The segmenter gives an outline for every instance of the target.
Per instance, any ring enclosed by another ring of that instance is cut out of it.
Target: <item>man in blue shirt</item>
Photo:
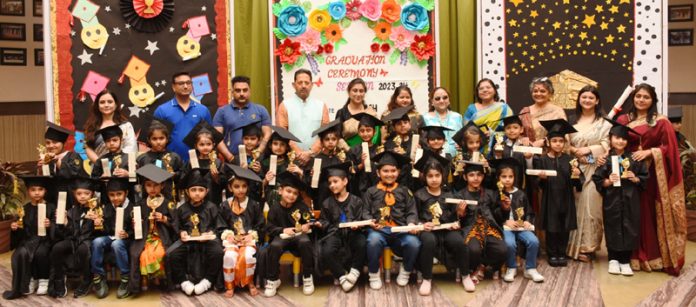
[[[272,133],[271,126],[271,119],[265,107],[253,103],[249,101],[250,93],[250,79],[245,76],[235,76],[232,80],[232,89],[233,101],[229,104],[217,110],[213,120],[213,126],[225,136],[224,142],[219,143],[217,148],[227,161],[231,162],[234,156],[238,154],[238,147],[242,142],[242,130],[237,128],[245,126],[255,121],[259,121],[258,126],[262,128],[263,137],[259,144],[259,151],[263,151]]]
[[[188,152],[190,148],[183,142],[184,137],[188,134],[199,121],[204,120],[211,124],[211,117],[210,112],[206,106],[191,100],[190,96],[193,90],[192,79],[189,73],[185,72],[180,72],[173,75],[172,80],[172,86],[175,97],[157,107],[154,113],[154,118],[167,120],[175,125],[170,133],[170,141],[168,146],[168,150],[175,152],[187,163],[189,158]]]

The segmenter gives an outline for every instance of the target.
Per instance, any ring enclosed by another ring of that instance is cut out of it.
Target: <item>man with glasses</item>
[[[188,153],[189,147],[183,143],[184,137],[202,120],[206,120],[210,125],[211,121],[210,112],[206,106],[191,100],[190,96],[193,89],[191,75],[187,72],[178,72],[173,75],[172,80],[172,87],[175,97],[157,107],[154,113],[154,118],[165,120],[175,124],[170,132],[170,141],[168,146],[168,150],[175,152],[186,162],[188,162]]]

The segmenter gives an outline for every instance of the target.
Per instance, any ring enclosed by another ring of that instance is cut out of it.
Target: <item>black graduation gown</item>
[[[279,183],[276,179],[276,184],[272,186],[273,185],[266,185],[263,189],[262,199],[261,203],[268,202],[277,202],[279,201],[277,191],[278,186],[279,188]],[[277,162],[276,177],[280,174],[286,171],[289,164],[286,155],[281,155],[283,156],[278,156]],[[266,155],[263,159],[261,163],[261,174],[259,174],[262,179],[264,179],[266,175],[270,170],[270,155]]]
[[[329,198],[332,194],[329,189],[327,179],[320,177],[317,188],[312,190],[312,196],[313,204],[317,207],[323,203],[325,199]],[[330,155],[323,152],[317,154],[313,159],[321,159],[321,168],[342,163],[347,160],[347,156],[342,160],[336,155]],[[311,181],[312,177],[309,171],[306,176],[304,176],[306,182],[311,188]],[[310,170],[313,166],[314,160],[313,160],[308,163]]]
[[[393,191],[396,200],[390,211],[390,215],[387,219],[394,222],[396,226],[404,226],[410,223],[414,224],[418,224],[418,213],[414,199],[409,189],[401,184]],[[375,186],[369,188],[367,192],[363,196],[364,208],[363,206],[362,220],[373,219],[379,223],[380,218],[380,209],[385,206],[385,198],[386,192],[379,189]]]
[[[241,219],[245,233],[251,233],[252,231],[256,231],[258,236],[258,242],[262,241],[264,237],[264,228],[265,220],[263,214],[263,207],[260,203],[248,197],[247,205],[244,211],[240,215],[233,213],[231,206],[231,202],[233,198],[229,198],[221,203],[219,209],[221,219],[224,221],[224,229],[228,229],[233,230],[236,235],[237,230],[233,227],[236,221]],[[223,232],[219,231],[218,236]]]
[[[413,160],[412,163],[407,163],[403,165],[398,176],[397,180],[400,184],[413,190],[412,183],[418,181],[413,178],[411,173]],[[410,153],[412,141],[413,139],[410,133],[407,141],[402,139],[400,147],[405,151],[404,155],[410,158]],[[394,141],[395,135],[391,135],[384,143],[384,149],[392,151],[397,147]]]
[[[503,230],[496,220],[493,214],[493,207],[496,205],[498,197],[493,190],[482,188],[480,191],[472,192],[467,189],[458,192],[462,200],[473,200],[479,203],[476,205],[467,205],[464,217],[460,217],[460,225],[461,223],[463,237],[466,239],[470,232],[473,228],[479,215],[480,215],[487,221],[489,226],[497,229],[502,237],[503,233]]]
[[[227,179],[224,173],[223,163],[219,158],[214,161],[218,171],[218,182],[215,182],[210,172],[205,175],[208,180],[209,184],[208,188],[208,192],[205,200],[213,203],[218,204],[222,202],[222,192],[225,187],[227,183]],[[182,169],[181,174],[179,181],[183,183],[187,175],[191,170],[191,164],[187,162]],[[203,159],[199,158],[198,160],[200,169],[210,169],[210,159]]]
[[[640,179],[640,182],[634,183],[626,179],[621,179],[621,187],[615,187],[612,185],[608,187],[603,187],[603,180],[608,179],[612,171],[611,160],[598,168],[593,175],[592,179],[595,184],[597,190],[603,197],[603,214],[606,242],[607,248],[613,251],[631,251],[636,249],[639,237],[640,221],[640,196],[641,192],[645,187],[649,174],[648,170],[645,164],[631,159],[631,153],[625,152],[623,156],[620,160],[627,156],[631,162],[629,169]],[[623,172],[623,168],[619,171]]]
[[[509,140],[505,140],[503,146],[504,146],[503,151],[502,158],[511,158],[516,159],[520,166],[521,167],[516,169],[515,174],[515,186],[518,188],[523,189],[525,188],[527,163],[523,153],[517,152],[513,152],[513,147],[520,144],[516,142],[512,142]],[[491,156],[493,153],[491,150]]]
[[[338,237],[341,243],[340,251],[332,261],[336,261],[341,263],[345,269],[355,253],[365,253],[365,250],[355,251],[351,250],[349,240],[353,240],[350,236],[358,235],[365,236],[364,229],[353,230],[348,228],[340,229],[339,224],[345,222],[361,221],[363,206],[364,208],[363,200],[358,196],[349,193],[347,199],[340,203],[334,196],[329,197],[325,199],[321,206],[321,213],[318,221],[321,223],[324,236],[319,241],[317,245],[317,254],[321,255],[322,244],[327,238],[334,237]],[[329,268],[327,264],[321,262],[320,268]]]
[[[510,213],[512,212],[513,220],[517,221],[519,217],[516,210],[523,207],[524,213],[521,220],[534,224],[535,218],[535,214],[531,205],[526,195],[523,190],[518,188],[512,193],[505,192],[506,196],[511,199],[511,205],[509,210],[503,210],[499,193],[495,203],[492,209],[493,214],[498,224],[503,226],[510,217]]]
[[[180,156],[176,153],[171,151],[157,152],[150,151],[142,154],[136,158],[136,162],[139,168],[149,164],[153,164],[165,170],[167,170],[166,164],[164,163],[163,158],[166,154],[170,154],[170,161],[169,165],[173,172],[172,180],[177,180],[174,183],[177,188],[179,184],[178,179],[180,178],[184,163]],[[172,196],[172,181],[168,179],[164,184],[162,192],[165,197],[172,199],[176,199],[176,195]],[[148,196],[143,188],[142,198],[146,198]]]
[[[115,234],[116,212],[116,208],[110,203],[103,205],[104,219],[104,231],[107,236],[114,236]],[[124,240],[132,240],[133,236],[134,236],[132,220],[133,216],[132,209],[133,211],[133,203],[129,201],[128,206],[124,210],[124,215],[123,230],[128,234],[128,238]],[[124,203],[122,206],[126,204]]]
[[[350,193],[357,195],[362,195],[366,192],[368,188],[376,184],[378,180],[377,173],[377,168],[374,159],[373,159],[376,154],[376,150],[378,146],[370,144],[368,148],[370,160],[372,164],[370,173],[365,172],[364,167],[362,170],[358,169],[358,165],[362,163],[362,143],[352,146],[348,153],[348,158],[352,161],[354,173],[353,180],[349,180],[350,188]]]
[[[219,215],[218,206],[209,201],[204,201],[198,206],[193,206],[190,202],[186,202],[177,209],[174,215],[174,224],[175,233],[178,238],[181,231],[185,231],[191,234],[194,226],[190,219],[193,214],[197,214],[199,219],[198,229],[201,234],[212,231],[215,234],[220,233],[225,227],[224,223]],[[208,266],[221,267],[222,263],[205,263],[206,255],[213,251],[207,250],[208,243],[212,241],[200,242],[193,241],[184,243],[178,240],[167,249],[167,254],[178,248],[184,248],[186,251],[186,267],[169,267],[168,270],[184,270],[191,276],[194,281],[201,280],[205,275]],[[213,241],[220,250],[222,250],[220,239],[217,236]]]
[[[262,183],[253,181],[247,181],[248,189],[247,196],[256,201],[257,202],[262,203]],[[234,159],[231,163],[238,166],[240,165],[240,158],[239,154],[234,155]],[[253,159],[251,153],[247,152],[247,166],[251,166]],[[261,174],[263,166],[260,171],[256,174],[263,179],[266,173]],[[260,164],[262,162],[261,157],[258,157],[257,160]],[[254,171],[250,167],[248,169]]]
[[[281,206],[279,202],[274,204],[269,203],[269,209],[266,227],[266,232],[269,236],[269,241],[271,241],[282,233],[284,228],[295,227],[295,221],[290,214],[296,210],[299,210],[301,217],[299,221],[300,224],[305,224],[309,222],[309,220],[305,218],[307,214],[310,214],[310,219],[314,219],[310,211],[308,206],[298,197],[297,201],[293,205],[288,208]]]
[[[485,172],[483,181],[482,186],[487,189],[496,189],[497,177],[495,176],[495,172],[491,169],[486,169]],[[452,189],[455,191],[459,191],[467,189],[467,183],[464,178],[465,174],[464,172],[460,172],[457,176],[453,176]],[[472,154],[466,151],[463,155],[463,159],[470,162]],[[451,170],[453,175],[456,167],[455,163],[451,163]],[[483,157],[483,154],[480,156]]]
[[[417,206],[419,219],[421,223],[432,222],[432,215],[429,209],[431,205],[438,202],[442,211],[442,215],[438,218],[441,224],[456,222],[458,221],[456,209],[457,204],[449,204],[445,202],[446,198],[457,198],[454,193],[443,189],[438,197],[429,193],[426,187],[423,187],[414,194],[414,198]],[[436,258],[440,260],[450,270],[456,269],[456,261],[453,253],[445,248],[444,239],[444,235],[450,231],[461,231],[459,230],[438,230],[431,232],[435,235],[436,241],[436,250],[434,254]]]
[[[87,206],[75,205],[66,213],[67,221],[66,225],[55,224],[55,242],[66,240],[70,242],[72,247],[72,255],[76,255],[77,248],[82,244],[86,244],[91,247],[91,241],[97,237],[107,235],[107,233],[102,230],[94,230],[94,221],[85,217],[85,216],[90,209]],[[75,257],[75,268],[82,268],[85,266],[89,267],[89,256],[86,260],[79,257]]]
[[[100,179],[104,172],[101,161],[101,159],[108,159],[111,164],[111,169],[110,171],[113,176],[113,172],[117,167],[128,171],[128,153],[119,153],[117,154],[109,152],[100,157],[93,165],[91,177],[96,179]],[[128,199],[133,203],[140,198],[139,195],[136,199],[135,188],[135,183],[129,183],[128,195]],[[109,203],[107,193],[101,193],[101,203]],[[118,166],[113,163],[113,161],[116,156],[121,156],[121,162]]]
[[[575,190],[581,191],[584,180],[582,173],[579,179],[571,179],[571,167],[569,163],[573,158],[565,153],[560,156],[555,158],[549,157],[547,153],[540,157],[534,157],[533,164],[535,169],[552,170],[556,170],[557,176],[550,176],[543,180],[535,176],[539,186],[542,190],[541,214],[540,215],[542,229],[551,232],[567,232],[577,228],[577,222],[575,200]],[[565,215],[564,219],[560,218]]]
[[[38,261],[45,262],[49,262],[49,252],[53,242],[54,235],[52,230],[55,225],[55,205],[50,203],[46,203],[46,216],[51,222],[51,227],[46,228],[46,236],[42,237],[38,236],[38,206],[33,205],[29,202],[23,206],[24,211],[23,224],[23,228],[19,228],[15,231],[11,231],[10,238],[10,248],[16,251],[13,253],[20,253],[20,248],[23,257],[14,257],[11,264],[12,268],[12,290],[24,293],[28,288],[31,279],[36,277],[32,263],[34,260],[36,249],[44,249],[47,257],[44,259],[35,259]]]
[[[88,175],[84,169],[83,164],[83,160],[79,154],[74,152],[67,152],[61,159],[61,165],[58,169],[56,161],[50,161],[49,166],[50,172],[53,177],[50,185],[46,194],[46,201],[50,203],[57,203],[58,195],[59,192],[67,192],[66,205],[66,209],[70,209],[75,202],[70,187],[71,179],[78,177],[87,177]]]

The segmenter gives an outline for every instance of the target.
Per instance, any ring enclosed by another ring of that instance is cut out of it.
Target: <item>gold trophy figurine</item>
[[[302,225],[300,224],[301,214],[299,210],[300,209],[297,209],[291,213],[291,217],[295,220],[295,232],[299,233],[302,232]]]
[[[504,143],[503,145],[504,139],[504,134],[500,132],[495,132],[494,135],[496,143],[495,147],[494,145],[494,150],[500,152],[504,151]]]
[[[294,150],[292,150],[287,153],[288,161],[288,167],[294,165],[294,162],[296,158],[296,154]]]
[[[311,222],[312,220],[312,214],[309,212],[304,212],[302,216],[303,220],[306,222]]]
[[[403,154],[405,153],[405,151],[402,146],[402,144],[403,140],[402,140],[401,136],[398,135],[393,138],[393,141],[395,145],[394,151],[398,153]]]
[[[155,218],[154,214],[157,208],[162,204],[163,200],[163,196],[159,195],[153,198],[149,197],[148,197],[146,202],[147,206],[151,209],[151,211],[148,217],[151,232],[156,232],[155,222]]]
[[[23,207],[23,206],[19,205],[17,209],[17,217],[18,215],[17,226],[18,228],[22,228],[24,227],[23,218],[25,214]]]
[[[439,219],[443,213],[439,203],[437,202],[436,202],[430,206],[429,210],[432,216],[432,221],[433,225],[437,226],[441,224]]]
[[[88,205],[90,209],[89,210],[97,216],[97,219],[103,219],[103,213],[102,209],[98,206],[98,199],[96,198],[91,198],[93,199],[88,200]],[[103,223],[100,225],[95,225],[94,228],[96,230],[103,230],[104,228]]]
[[[164,164],[166,169],[170,174],[174,174],[175,173],[173,167],[171,166],[171,162],[172,158],[170,153],[166,153],[162,158],[162,160]],[[175,184],[172,180],[171,184],[172,186],[172,198],[176,200],[176,189]]]
[[[200,222],[200,218],[199,220],[198,214],[195,213],[191,215],[189,219],[193,225],[193,228],[191,232],[191,236],[193,237],[197,237],[201,235],[199,229],[198,230],[198,225]]]
[[[525,213],[523,207],[520,207],[515,210],[517,215],[517,218],[516,222],[519,228],[520,227],[524,227],[524,222],[523,217]]]
[[[53,156],[47,152],[47,148],[42,144],[38,144],[37,149],[37,150],[39,154],[39,159],[44,163],[42,164],[47,164],[51,161]]]
[[[571,174],[573,170],[573,168],[577,168],[579,167],[579,163],[577,159],[572,159],[569,163],[571,167]],[[571,179],[578,179],[580,178],[579,175],[573,175],[575,174],[571,175]]]
[[[252,160],[250,164],[248,165],[250,166],[256,162],[260,155],[260,152],[258,148],[257,148],[253,150],[252,149],[251,154]]]
[[[246,233],[243,226],[243,222],[240,217],[234,222],[233,226],[235,230],[235,240],[238,241],[242,241],[244,236]]]
[[[391,216],[390,215],[390,207],[386,206],[379,209],[380,211],[380,217],[379,224],[383,226],[387,225],[387,217]]]
[[[497,184],[496,184],[499,191],[500,196],[501,200],[505,199],[506,197],[505,193],[504,192],[504,183],[503,185],[502,181],[498,181]]]
[[[336,156],[339,160],[341,162],[345,162],[346,158],[346,154],[344,150],[336,148],[337,151]]]
[[[121,155],[118,155],[114,157],[112,161],[114,166],[114,171],[120,168],[120,166],[122,162]]]
[[[623,172],[622,173],[621,178],[627,178],[630,166],[630,161],[628,158],[624,158],[620,163],[623,168]]]
[[[454,160],[455,169],[453,173],[453,176],[457,176],[463,173],[465,164],[463,154],[461,150],[457,150],[457,154],[455,156],[453,160]]]
[[[217,172],[218,170],[216,164],[217,156],[217,152],[214,150],[208,154],[208,158],[210,159],[210,170],[213,172]]]

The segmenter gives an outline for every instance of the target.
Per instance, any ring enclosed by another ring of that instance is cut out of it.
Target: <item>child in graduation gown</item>
[[[410,105],[411,106],[397,108],[382,119],[387,122],[393,127],[393,131],[384,142],[384,149],[398,153],[410,159],[413,137],[411,130],[411,121],[409,117],[409,111],[413,109],[415,105]],[[402,166],[397,181],[405,187],[410,188],[413,180],[411,175],[412,163],[407,163]],[[414,145],[419,147],[419,144]]]
[[[210,178],[206,176],[208,169],[194,169],[188,172],[184,180],[187,198],[186,202],[176,209],[174,215],[174,228],[180,239],[167,249],[166,266],[171,270],[172,282],[180,285],[182,291],[188,295],[199,295],[208,291],[216,280],[221,268],[223,253],[221,242],[215,234],[223,230],[224,224],[219,216],[218,206],[206,200]]]
[[[171,275],[170,270],[165,266],[166,250],[176,239],[176,233],[173,227],[173,218],[172,214],[176,209],[176,205],[173,199],[166,196],[165,189],[167,182],[173,178],[173,174],[152,164],[148,164],[136,170],[147,196],[133,207],[141,210],[141,220],[136,220],[133,215],[133,223],[141,226],[142,238],[133,240],[130,247],[131,271],[128,290],[133,296],[141,293],[141,278],[159,280],[160,286],[166,289],[169,284],[167,276]]]
[[[52,236],[51,227],[55,220],[55,206],[45,201],[48,186],[51,181],[51,176],[23,176],[23,180],[27,189],[27,195],[30,201],[21,208],[21,222],[17,221],[11,223],[10,244],[14,251],[11,258],[12,276],[11,289],[3,293],[3,298],[7,300],[15,299],[27,294],[31,294],[36,290],[36,295],[46,295],[48,290],[50,267],[50,260],[49,255],[52,244]],[[39,221],[38,208],[39,204],[44,204],[46,214],[44,219]],[[44,235],[39,235],[38,230],[39,222],[45,229]]]
[[[314,291],[313,277],[314,269],[314,247],[307,234],[311,229],[313,217],[308,206],[300,199],[300,191],[308,189],[303,180],[287,170],[278,176],[279,186],[278,193],[279,201],[275,203],[269,203],[269,210],[267,220],[266,231],[271,241],[268,248],[267,267],[267,278],[264,295],[268,297],[274,296],[280,284],[279,275],[279,260],[282,254],[286,249],[298,254],[302,258],[303,275],[303,293],[310,296]]]
[[[261,162],[263,153],[259,150],[263,134],[263,132],[260,126],[261,120],[256,120],[244,126],[237,128],[242,130],[242,145],[244,146],[246,154],[246,161],[241,161],[241,153],[236,154],[231,163],[253,171],[256,175],[261,176],[262,169]],[[262,183],[253,180],[248,182],[248,196],[257,202],[261,203],[262,197]]]
[[[233,297],[235,287],[249,287],[250,294],[254,296],[258,294],[254,279],[254,273],[256,266],[256,244],[263,235],[263,229],[265,222],[263,214],[263,207],[260,203],[248,196],[250,182],[260,183],[261,179],[252,171],[233,164],[226,164],[227,178],[229,178],[227,187],[232,196],[220,203],[220,215],[225,223],[225,229],[220,236],[225,251],[223,258],[223,272],[226,292],[225,297]]]
[[[339,118],[321,127],[313,132],[312,136],[318,135],[320,140],[321,146],[320,152],[315,155],[314,159],[321,159],[321,169],[332,165],[343,163],[347,160],[347,153],[338,147],[339,141],[341,138],[341,133],[342,123]],[[313,192],[313,206],[319,207],[323,202],[327,198],[332,194],[329,189],[327,181],[321,180],[318,183],[318,187]],[[312,167],[314,162],[308,164],[308,166]],[[313,168],[309,173],[313,176]],[[311,177],[309,177],[307,181],[311,181]]]
[[[110,169],[110,173],[112,177],[128,177],[128,154],[121,151],[121,145],[123,136],[123,132],[119,126],[115,125],[101,129],[96,132],[97,135],[101,135],[104,140],[108,152],[99,157],[99,159],[94,163],[91,176],[96,179],[104,177],[106,175],[103,167],[102,160],[107,159]]]
[[[138,156],[136,160],[137,166],[141,168],[146,165],[151,164],[163,169],[172,174],[176,178],[180,178],[180,173],[184,165],[182,158],[175,152],[167,150],[167,146],[170,140],[170,133],[174,125],[165,120],[159,119],[153,119],[150,124],[146,132],[141,132],[139,136],[139,140],[148,145],[150,150]],[[165,181],[165,185],[161,191],[167,198],[177,200],[176,183],[172,181]],[[147,193],[143,192],[143,197],[147,197]]]
[[[377,185],[370,188],[363,196],[364,207],[363,212],[363,220],[371,219],[375,221],[368,230],[367,243],[367,258],[369,273],[369,282],[370,288],[376,290],[382,288],[382,282],[379,271],[381,258],[384,247],[389,246],[398,255],[402,256],[404,260],[396,280],[399,286],[406,286],[415,265],[421,244],[420,240],[412,233],[391,233],[391,227],[398,226],[415,225],[418,221],[418,215],[414,199],[409,189],[397,182],[400,170],[410,163],[409,158],[401,154],[391,151],[385,151],[375,156],[377,170],[380,180]]]
[[[223,135],[204,120],[201,120],[189,133],[183,140],[186,145],[195,149],[200,170],[201,169],[206,169],[205,175],[208,183],[206,200],[218,205],[222,200],[222,195],[226,181],[224,172],[223,171],[224,161],[218,158],[218,153],[214,150],[223,139]],[[181,182],[194,168],[189,160],[189,163],[184,165],[181,175]]]
[[[359,196],[364,194],[368,188],[374,185],[378,180],[373,159],[380,144],[373,144],[372,140],[379,126],[385,125],[384,123],[375,117],[365,112],[352,115],[352,117],[358,121],[358,134],[361,139],[362,143],[356,144],[349,150],[348,157],[352,162],[354,175],[352,176],[350,192]],[[368,145],[368,152],[363,152],[362,144],[366,142]],[[371,163],[370,168],[370,172],[366,172],[366,163],[369,159]]]
[[[295,158],[295,154],[290,147],[290,141],[301,142],[300,140],[286,129],[276,126],[271,126],[273,131],[269,142],[263,154],[263,158],[261,164],[261,173],[263,180],[263,202],[267,202],[270,206],[279,202],[279,184],[272,185],[271,182],[279,174],[288,171],[303,179],[305,173],[304,169],[297,164],[293,162]],[[274,154],[277,158],[276,171],[270,169],[271,165],[270,160]]]
[[[581,184],[584,180],[579,169],[571,164],[572,157],[563,152],[566,142],[565,134],[577,132],[566,120],[559,119],[539,122],[547,129],[548,152],[540,157],[534,157],[533,163],[534,169],[545,170],[553,170],[557,171],[557,176],[548,176],[543,172],[538,176],[539,186],[542,190],[541,215],[541,228],[546,231],[546,247],[550,266],[567,266],[566,251],[569,239],[569,232],[577,228],[577,223],[574,191],[574,187],[578,192],[582,188]],[[571,178],[575,175],[579,178]]]
[[[47,121],[47,126],[44,137],[45,153],[40,153],[40,158],[37,164],[38,175],[49,176],[53,178],[51,183],[47,188],[46,201],[53,203],[57,203],[57,197],[59,192],[67,192],[66,204],[68,209],[73,205],[74,199],[70,189],[70,183],[73,178],[78,177],[84,177],[88,176],[83,166],[83,160],[79,154],[75,152],[66,150],[65,143],[69,136],[74,133],[67,129]],[[48,165],[49,174],[42,174],[43,165]]]
[[[424,151],[428,150],[444,158],[441,162],[447,161],[448,168],[444,170],[442,184],[444,189],[449,189],[450,185],[450,165],[453,158],[450,154],[444,152],[445,138],[445,131],[452,131],[452,129],[440,126],[425,126],[421,128],[423,134],[426,147]],[[417,191],[421,188],[425,186],[425,182],[422,180],[415,180],[416,183],[412,185],[413,191]]]
[[[350,161],[322,168],[321,178],[328,183],[328,187],[332,194],[321,204],[321,214],[316,226],[322,229],[325,235],[321,240],[321,262],[324,267],[328,267],[335,279],[339,281],[341,288],[346,292],[350,291],[356,283],[364,264],[365,256],[366,238],[364,230],[357,227],[347,228],[339,228],[340,223],[360,221],[364,204],[361,198],[348,192],[349,179],[351,166]]]
[[[457,207],[457,212],[462,228],[462,233],[469,252],[469,272],[478,275],[479,266],[483,264],[497,267],[501,265],[505,259],[507,250],[503,237],[503,229],[496,221],[491,209],[496,204],[497,196],[492,190],[487,189],[482,186],[484,178],[484,167],[483,163],[467,162],[464,168],[464,175],[467,185],[464,189],[458,192],[461,198],[466,201],[475,201],[476,204],[459,203]],[[479,278],[466,273],[463,283],[466,291],[471,292],[475,291],[475,280]]]
[[[453,181],[452,185],[453,189],[457,191],[465,189],[467,185],[467,181],[464,177],[463,169],[466,162],[471,161],[477,163],[482,163],[484,166],[484,172],[487,173],[490,171],[488,163],[482,153],[484,144],[486,144],[486,135],[472,120],[464,126],[464,127],[454,134],[452,138],[460,147],[456,156],[452,158],[453,177]],[[488,185],[484,181],[484,187]]]
[[[531,162],[532,157],[533,157],[531,153],[514,152],[513,149],[516,146],[530,146],[528,139],[523,139],[527,142],[522,143],[523,137],[522,138],[523,129],[522,122],[519,115],[512,115],[502,119],[504,126],[504,136],[502,143],[498,143],[496,138],[494,138],[490,152],[490,159],[497,159],[512,158],[517,160],[519,167],[515,167],[515,172],[514,176],[515,180],[515,186],[521,189],[525,189],[526,185],[525,184],[525,171],[527,167],[527,161]]]
[[[421,179],[425,182],[425,186],[417,191],[414,196],[418,210],[419,220],[424,226],[424,230],[419,233],[419,237],[422,244],[418,259],[418,266],[423,278],[419,291],[419,295],[431,295],[433,261],[436,257],[451,270],[459,269],[462,273],[466,274],[469,268],[468,259],[468,250],[461,233],[456,210],[458,204],[450,204],[446,202],[446,198],[456,198],[454,194],[445,188],[449,166],[449,160],[437,153],[426,149],[421,157],[414,166],[420,173]],[[454,222],[454,226],[439,230],[433,230],[433,227]]]
[[[592,177],[597,190],[603,197],[603,209],[605,236],[609,262],[608,269],[609,274],[620,274],[626,276],[633,276],[633,271],[630,264],[631,253],[638,247],[640,220],[640,198],[641,190],[645,188],[649,173],[644,163],[631,159],[631,153],[626,150],[628,142],[629,132],[638,135],[633,129],[612,121],[613,126],[609,131],[611,149],[608,157],[618,156],[619,168],[618,174],[612,172],[613,166],[609,157],[608,162],[597,169]],[[620,187],[613,186],[616,181],[620,181]]]

